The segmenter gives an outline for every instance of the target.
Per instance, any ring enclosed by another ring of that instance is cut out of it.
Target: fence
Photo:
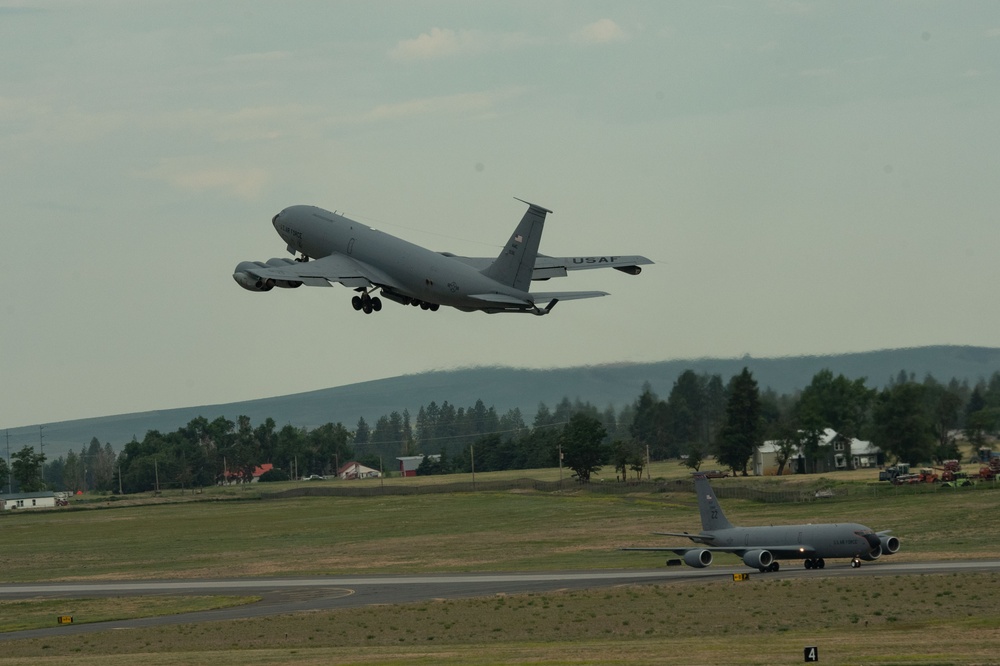
[[[388,485],[363,484],[354,486],[352,482],[340,482],[336,485],[309,485],[272,493],[262,493],[262,499],[327,496],[344,497],[365,497],[484,492],[501,492],[517,490],[529,490],[546,493],[561,492],[582,492],[615,495],[638,493],[694,493],[693,482],[689,479],[667,481],[659,480],[620,482],[592,482],[584,485],[572,480],[549,481],[521,478],[522,479],[418,484],[393,483]],[[894,485],[886,483],[862,485],[853,484],[830,487],[791,488],[778,490],[747,485],[732,485],[716,484],[713,488],[719,499],[741,499],[764,503],[789,503],[864,497],[887,497],[905,494],[917,494],[973,491],[998,488],[997,481],[981,481],[974,485],[962,487],[944,487],[940,484]]]

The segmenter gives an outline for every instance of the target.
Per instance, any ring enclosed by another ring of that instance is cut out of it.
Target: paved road
[[[732,574],[750,572],[754,575],[782,578],[926,574],[933,573],[975,573],[1000,571],[1000,559],[912,563],[877,562],[853,570],[847,561],[816,571],[786,565],[778,573],[758,574],[744,567],[696,569],[685,567],[650,570],[612,570],[562,572],[347,576],[214,580],[116,581],[79,583],[0,584],[0,599],[59,598],[160,595],[257,595],[263,599],[258,603],[225,609],[158,617],[88,624],[58,625],[49,628],[0,634],[0,641],[94,632],[99,631],[277,615],[312,610],[342,609],[377,604],[396,604],[443,598],[457,598],[587,588],[645,582],[660,583],[731,578]]]

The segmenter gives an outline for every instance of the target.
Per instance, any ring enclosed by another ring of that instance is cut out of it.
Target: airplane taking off
[[[662,536],[681,536],[708,547],[635,547],[622,549],[634,551],[668,551],[680,555],[685,563],[692,567],[703,568],[712,564],[713,554],[719,552],[736,554],[741,557],[746,565],[758,569],[762,572],[780,570],[778,560],[804,560],[806,569],[822,569],[825,565],[825,558],[852,557],[852,568],[860,567],[861,560],[872,561],[878,559],[883,553],[888,555],[897,552],[900,546],[899,538],[888,535],[893,530],[885,530],[877,533],[866,526],[854,523],[790,525],[783,526],[735,527],[727,520],[705,475],[695,474],[694,479],[703,529],[700,534],[680,533],[655,533]],[[679,564],[679,560],[668,560],[668,564]]]
[[[495,258],[465,257],[435,252],[376,230],[341,215],[312,206],[298,205],[283,209],[271,221],[291,254],[302,254],[294,260],[280,257],[264,262],[243,261],[236,268],[233,277],[240,286],[251,291],[269,291],[274,287],[329,286],[336,281],[359,292],[352,300],[353,309],[369,313],[382,309],[381,299],[374,292],[392,301],[435,311],[443,304],[463,311],[520,312],[547,315],[558,301],[609,295],[601,291],[555,292],[529,292],[530,281],[566,276],[567,271],[609,267],[635,276],[641,272],[640,266],[654,263],[643,256],[548,257],[537,253],[547,209],[524,201],[529,207],[501,253]]]

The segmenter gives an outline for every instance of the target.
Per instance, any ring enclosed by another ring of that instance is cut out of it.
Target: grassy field
[[[179,596],[158,595],[154,596],[81,599],[0,600],[0,633],[50,627],[57,622],[58,617],[69,616],[74,624],[98,623],[106,621],[159,616],[225,608],[259,601],[261,597],[249,596]]]
[[[71,656],[74,664],[157,663],[563,663],[800,663],[804,645],[820,645],[823,663],[1000,663],[1000,576],[931,576],[782,581],[755,576],[750,583],[683,583],[426,603],[258,619],[2,643],[0,664],[61,663]],[[662,555],[618,552],[620,546],[672,543],[650,531],[699,529],[695,496],[690,492],[595,493],[575,488],[554,494],[526,491],[401,495],[365,498],[313,497],[261,500],[261,493],[289,488],[295,483],[267,487],[211,489],[200,495],[169,494],[140,502],[85,498],[80,510],[5,515],[0,520],[4,558],[0,582],[62,580],[459,571],[509,571],[600,568],[643,568],[662,565]],[[896,561],[1000,556],[1000,491],[986,488],[897,493],[883,485],[877,494],[865,492],[873,472],[826,479],[720,479],[716,488],[852,485],[853,494],[809,502],[769,503],[723,498],[722,503],[733,523],[761,524],[850,520],[879,529],[893,528],[904,544]],[[672,465],[653,476],[682,478],[686,470]],[[385,483],[434,483],[434,479],[393,479]]]
[[[782,664],[801,663],[804,646],[819,646],[822,664],[997,664],[1000,615],[997,592],[1000,574],[966,578],[950,575],[911,577],[781,580],[758,576],[745,583],[726,582],[632,585],[604,589],[433,601],[397,606],[338,611],[1,643],[0,664],[59,663],[69,659],[76,665],[208,663],[217,664],[421,663],[464,664]]]

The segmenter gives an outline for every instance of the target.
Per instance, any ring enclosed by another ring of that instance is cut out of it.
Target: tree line
[[[929,375],[920,381],[903,371],[881,390],[867,388],[865,378],[851,379],[823,369],[801,391],[783,395],[760,389],[747,368],[726,382],[719,376],[683,371],[663,400],[647,384],[634,402],[618,409],[563,398],[553,409],[542,403],[529,426],[518,408],[502,414],[478,400],[468,409],[434,401],[421,407],[413,419],[407,409],[380,417],[372,427],[361,417],[353,430],[334,422],[310,429],[289,424],[279,429],[271,417],[255,427],[245,415],[236,420],[196,418],[173,433],[149,431],[141,441],[133,439],[118,453],[95,438],[77,454],[72,452],[49,463],[29,445],[10,457],[17,490],[91,490],[130,493],[166,488],[190,488],[252,480],[254,470],[265,462],[275,465],[261,480],[275,480],[336,473],[343,463],[354,460],[381,471],[395,470],[397,456],[428,454],[416,473],[432,474],[564,466],[583,482],[605,466],[613,466],[618,480],[641,475],[648,461],[680,457],[695,470],[708,455],[735,472],[746,474],[754,449],[766,440],[778,442],[778,463],[782,469],[795,452],[803,452],[807,472],[816,470],[824,429],[831,428],[844,438],[869,439],[891,458],[916,464],[960,457],[955,433],[962,433],[975,447],[988,443],[1000,432],[1000,371],[972,386],[954,379],[945,385]],[[0,459],[0,478],[7,479],[7,463]]]

